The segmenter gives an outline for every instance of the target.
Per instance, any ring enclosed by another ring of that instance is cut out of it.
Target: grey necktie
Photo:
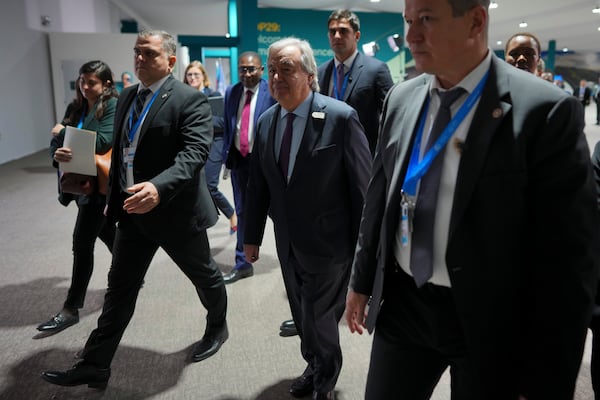
[[[433,161],[425,175],[421,179],[414,213],[411,252],[410,270],[418,287],[422,286],[431,278],[433,270],[433,229],[435,218],[437,198],[445,150],[442,150]],[[445,92],[438,92],[441,103],[425,148],[425,153],[431,148],[451,120],[450,105],[465,91],[461,87]]]

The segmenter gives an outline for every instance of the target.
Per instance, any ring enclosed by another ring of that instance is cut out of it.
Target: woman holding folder
[[[54,166],[58,168],[58,163],[67,163],[73,158],[71,149],[63,146],[66,125],[96,132],[96,154],[103,154],[111,149],[113,138],[113,125],[118,93],[115,88],[112,71],[106,63],[95,60],[83,64],[80,68],[77,83],[76,98],[68,106],[63,121],[55,125],[51,132],[53,137],[50,148]],[[77,201],[78,213],[73,233],[73,263],[72,280],[63,307],[59,313],[37,327],[39,331],[51,334],[59,332],[80,321],[78,310],[83,307],[85,296],[93,269],[95,240],[98,236],[111,251],[116,228],[107,224],[103,211],[107,197],[97,191],[89,195],[73,195],[59,191],[59,201],[66,206],[72,200]]]

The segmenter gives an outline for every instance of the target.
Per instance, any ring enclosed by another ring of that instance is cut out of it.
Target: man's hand
[[[155,208],[160,202],[160,196],[155,186],[150,182],[140,182],[142,183],[135,184],[127,189],[126,191],[135,193],[124,201],[123,209],[130,214],[144,214]]]
[[[246,261],[252,263],[256,262],[259,258],[259,248],[261,248],[257,245],[254,245],[244,244],[244,250]]]
[[[362,334],[363,330],[366,326],[366,312],[365,312],[369,297],[363,294],[357,293],[350,289],[347,296],[345,315],[346,321],[351,333],[356,333]]]

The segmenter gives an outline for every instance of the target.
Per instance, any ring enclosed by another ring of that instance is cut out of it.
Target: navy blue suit
[[[393,83],[388,66],[380,60],[366,56],[359,52],[354,62],[342,100],[351,106],[356,110],[368,140],[371,154],[374,154],[378,138],[379,121],[385,97]],[[334,64],[333,59],[319,66],[318,73],[319,84],[321,88],[320,93],[328,95]]]
[[[224,99],[224,117],[225,121],[223,139],[223,159],[227,168],[231,169],[231,178],[238,224],[236,250],[236,259],[234,269],[239,269],[250,268],[251,264],[247,262],[243,251],[245,219],[244,213],[245,197],[246,190],[249,174],[249,162],[251,155],[243,157],[235,146],[236,126],[238,118],[238,112],[240,101],[246,89],[241,82],[227,88]],[[254,113],[254,126],[256,127],[259,116],[271,106],[275,104],[275,100],[270,95],[267,82],[263,79],[260,80]]]
[[[248,186],[246,244],[258,245],[262,243],[267,214],[273,221],[277,251],[294,321],[301,339],[301,352],[313,374],[315,391],[322,392],[333,390],[342,366],[342,356],[339,340],[338,324],[344,309],[344,302],[371,165],[371,159],[366,138],[355,111],[345,103],[314,92],[309,115],[290,179],[287,183],[278,166],[274,151],[276,130],[281,108],[277,106],[268,110],[259,120]]]

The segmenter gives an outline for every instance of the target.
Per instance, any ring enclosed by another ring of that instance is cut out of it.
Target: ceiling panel
[[[598,29],[600,25],[600,14],[593,14],[591,9],[600,4],[600,0],[547,0],[541,1],[513,0],[497,0],[498,8],[490,10],[490,46],[495,49],[503,48],[505,40],[514,33],[521,31],[528,31],[537,35],[542,43],[543,50],[547,49],[548,40],[556,40],[558,50],[564,47],[577,51],[595,52],[599,50],[600,36]],[[111,0],[124,5],[154,27],[176,32],[194,33],[202,23],[203,18],[210,18],[226,6],[228,0]],[[400,0],[382,0],[378,3],[372,3],[368,0],[341,1],[337,0],[258,0],[259,7],[294,8],[328,10],[340,8],[347,8],[360,12],[402,12],[404,2]],[[518,26],[521,21],[527,21],[529,26],[523,29]],[[223,22],[223,32],[214,32],[215,35],[225,34],[227,22]],[[503,42],[498,46],[497,41]]]

